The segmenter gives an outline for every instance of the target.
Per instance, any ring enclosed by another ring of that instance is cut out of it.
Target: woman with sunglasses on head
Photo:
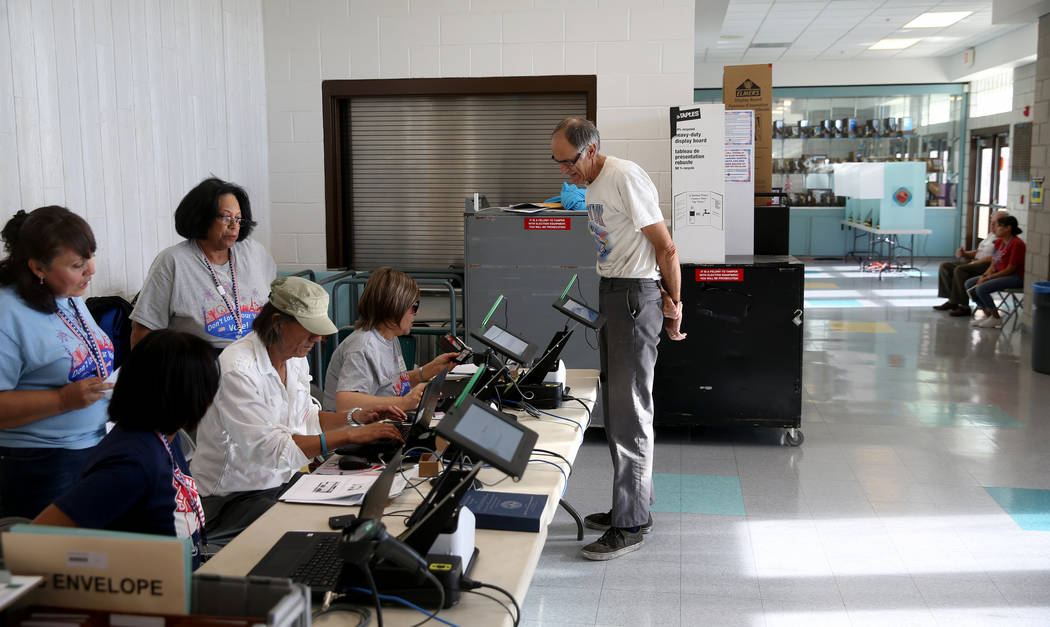
[[[249,198],[243,188],[216,178],[207,178],[186,194],[175,211],[175,230],[187,240],[159,252],[148,273],[132,314],[132,346],[152,330],[167,328],[193,333],[209,342],[215,349],[220,350],[251,331],[253,321],[266,302],[270,283],[276,276],[276,266],[271,256],[260,244],[248,238],[254,226]]]
[[[410,276],[391,267],[381,267],[370,275],[359,302],[355,331],[337,347],[330,361],[325,379],[323,407],[336,411],[354,411],[393,404],[405,411],[415,410],[427,381],[449,366],[457,353],[446,353],[419,367],[407,371],[398,336],[409,335],[419,307],[420,288]]]
[[[34,517],[72,485],[92,451],[105,435],[108,401],[104,393],[113,387],[104,380],[113,372],[113,344],[90,315],[82,298],[95,271],[94,256],[97,244],[86,220],[62,207],[48,205],[30,212],[20,211],[3,227],[2,236],[8,256],[0,262],[0,516]]]

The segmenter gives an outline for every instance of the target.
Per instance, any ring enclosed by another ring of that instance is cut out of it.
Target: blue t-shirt
[[[196,487],[177,439],[170,443],[171,458],[156,433],[123,429],[118,424],[102,441],[89,457],[84,471],[71,490],[56,501],[55,505],[81,527],[190,538],[193,545],[193,569],[200,565],[200,525],[192,503],[196,496]],[[172,467],[173,458],[181,476],[176,479]],[[203,512],[198,500],[198,511]]]
[[[55,390],[75,381],[98,376],[95,362],[87,343],[56,314],[44,313],[31,308],[18,296],[12,286],[0,287],[0,390]],[[0,430],[0,446],[82,449],[96,445],[105,434],[109,399],[104,398],[87,407],[56,415],[21,426]],[[79,326],[73,303],[99,343],[107,374],[113,371],[113,345],[109,337],[98,327],[81,297],[55,299],[58,307],[75,326]]]

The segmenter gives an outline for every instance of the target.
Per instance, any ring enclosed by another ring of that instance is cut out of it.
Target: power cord
[[[520,607],[513,595],[506,590],[498,586],[476,581],[462,575],[460,582],[462,590],[472,591],[478,588],[487,588],[495,590],[503,594],[510,600],[514,607],[516,613],[511,615],[515,627],[519,624],[521,613]]]
[[[432,619],[451,627],[459,627],[458,625],[435,615],[422,608],[407,600],[396,596],[384,594],[377,594],[381,600],[394,602],[427,615],[427,619],[415,625],[420,625]],[[364,588],[352,587],[347,590],[363,593],[369,593],[370,591]]]
[[[567,396],[563,396],[563,400],[575,401],[581,404],[587,412],[589,423],[592,419],[592,412],[591,408],[584,400],[574,396]]]
[[[544,449],[534,448],[533,451],[534,453],[547,455],[557,457],[564,461],[568,467],[568,470],[570,477],[573,471],[573,466],[571,462],[566,458],[562,455],[552,451]]]

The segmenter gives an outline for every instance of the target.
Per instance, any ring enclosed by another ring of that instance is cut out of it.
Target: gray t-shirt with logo
[[[387,340],[374,330],[356,330],[340,343],[330,360],[325,379],[323,409],[335,411],[337,392],[356,392],[374,396],[404,396],[411,388],[399,340],[395,338]]]
[[[234,244],[231,250],[236,273],[237,305],[241,313],[240,329],[230,307],[234,302],[230,263],[211,266],[225,293],[224,299],[206,265],[204,255],[196,241],[188,240],[161,251],[152,264],[131,316],[133,320],[153,330],[165,328],[188,332],[198,336],[220,349],[250,332],[255,318],[268,299],[270,282],[277,276],[275,263],[263,246],[249,238]]]

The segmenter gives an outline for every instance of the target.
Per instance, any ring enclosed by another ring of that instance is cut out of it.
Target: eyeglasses
[[[415,301],[411,307],[412,313],[417,314],[420,306],[420,301],[418,300],[416,301]]]
[[[235,224],[239,227],[249,224],[250,220],[246,218],[238,218],[228,215],[217,215],[216,219],[224,223],[226,228],[231,228]]]
[[[569,160],[559,160],[553,155],[551,155],[551,159],[557,163],[562,165],[569,166],[574,166],[579,161],[586,150],[586,146],[585,148],[579,151],[573,159]]]

